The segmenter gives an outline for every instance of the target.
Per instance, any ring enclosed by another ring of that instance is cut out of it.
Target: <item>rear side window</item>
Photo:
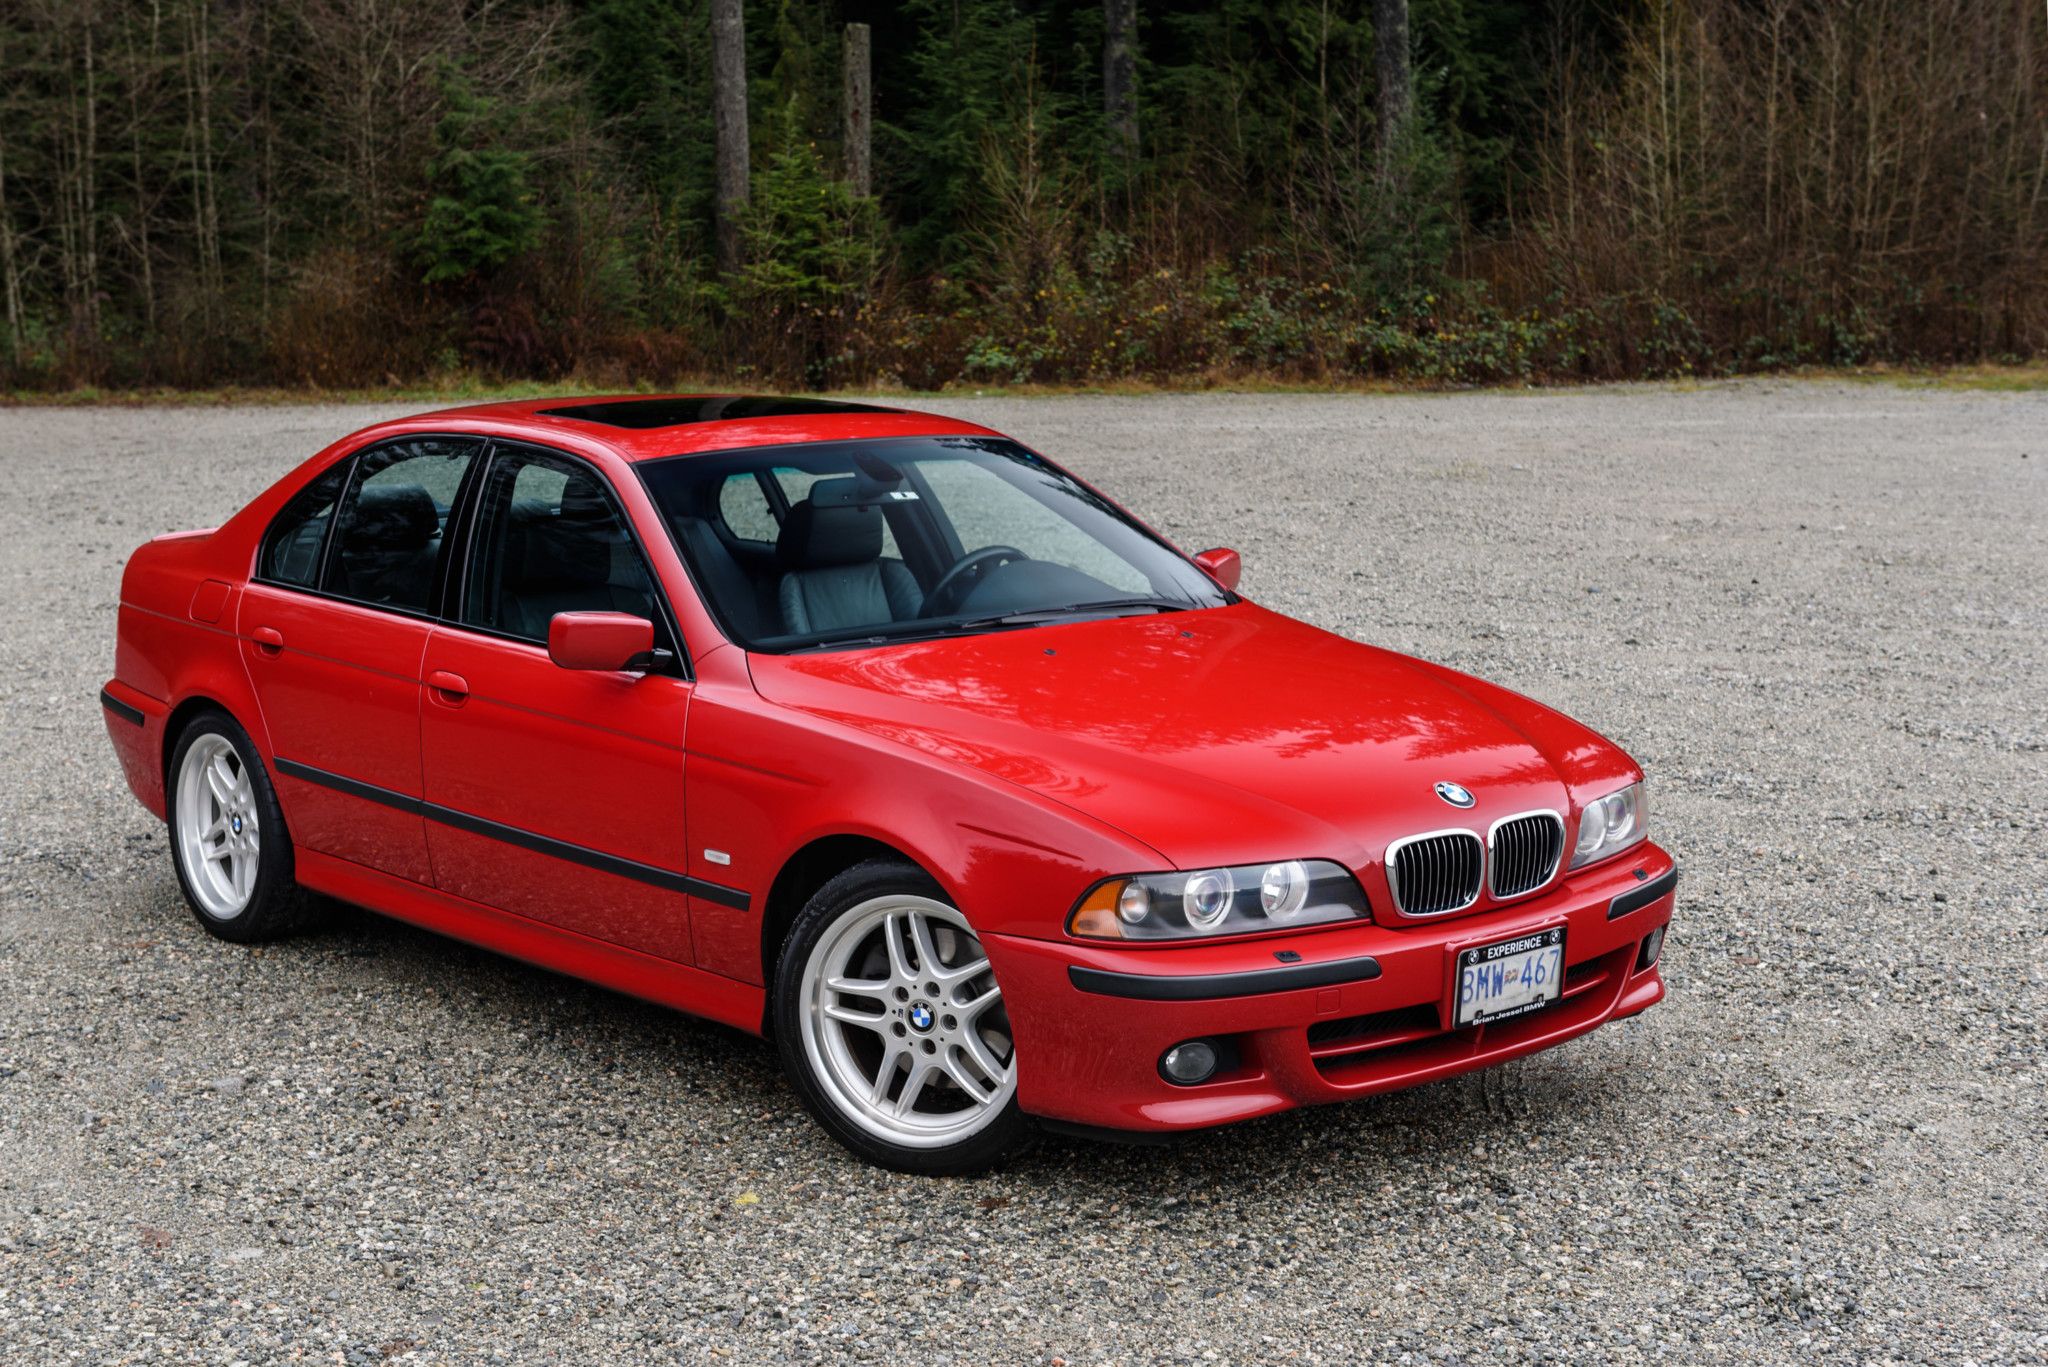
[[[314,588],[319,575],[322,552],[335,504],[350,473],[351,462],[345,459],[309,484],[288,502],[267,531],[258,562],[258,579],[303,588]]]
[[[477,446],[477,442],[425,437],[364,452],[357,460],[355,477],[340,506],[322,587],[328,592],[360,602],[420,613],[431,613],[446,523]]]

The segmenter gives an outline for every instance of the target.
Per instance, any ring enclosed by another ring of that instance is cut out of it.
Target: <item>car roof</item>
[[[751,447],[868,438],[939,435],[996,435],[988,428],[935,414],[865,402],[736,394],[625,394],[527,399],[441,409],[402,421],[411,428],[424,421],[453,419],[499,436],[522,437],[541,443],[568,437],[580,445],[597,442],[630,461]]]

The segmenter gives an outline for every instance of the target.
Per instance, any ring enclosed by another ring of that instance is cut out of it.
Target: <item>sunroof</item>
[[[575,419],[622,428],[644,430],[718,421],[804,417],[854,413],[877,413],[897,411],[880,406],[815,399],[765,396],[704,396],[675,398],[655,398],[574,405],[539,411],[542,415]]]

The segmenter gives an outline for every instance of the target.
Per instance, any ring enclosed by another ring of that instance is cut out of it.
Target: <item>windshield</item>
[[[675,457],[639,467],[700,590],[730,636],[749,649],[774,652],[1016,628],[1094,616],[1185,610],[1223,605],[1232,598],[1198,568],[1073,478],[1015,444],[998,438],[939,437],[768,447],[719,455]]]

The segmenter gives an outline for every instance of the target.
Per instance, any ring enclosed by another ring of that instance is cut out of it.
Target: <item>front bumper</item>
[[[1001,984],[1019,1053],[1019,1105],[1028,1113],[1077,1125],[1139,1131],[1177,1130],[1226,1124],[1299,1106],[1357,1098],[1451,1076],[1550,1047],[1659,1002],[1665,993],[1658,964],[1636,967],[1646,939],[1672,919],[1677,871],[1668,853],[1649,843],[1571,876],[1540,897],[1490,912],[1398,927],[1365,924],[1234,942],[1136,948],[989,934],[983,938]],[[1460,1030],[1446,1029],[1456,951],[1558,925],[1566,927],[1565,981],[1561,1001],[1527,1015]],[[1160,1054],[1185,1039],[1226,1037],[1236,1057],[1211,1080],[1192,1087],[1170,1084],[1157,1071]]]

